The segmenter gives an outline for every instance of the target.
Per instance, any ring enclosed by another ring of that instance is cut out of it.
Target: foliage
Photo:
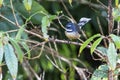
[[[119,74],[120,64],[119,60],[120,38],[119,36],[120,32],[119,28],[120,20],[119,9],[120,7],[119,0],[116,0],[111,3],[110,4],[110,0],[90,0],[92,1],[86,0],[81,0],[79,3],[79,0],[63,0],[57,1],[51,0],[53,1],[42,0],[44,1],[38,0],[0,0],[0,66],[0,80],[51,80],[108,80],[115,80],[119,79]],[[86,17],[92,20],[89,22],[80,29],[80,38],[77,40],[68,40],[64,33],[66,29],[65,26],[67,23],[71,21],[76,24],[82,17]],[[114,24],[115,21],[115,26]]]

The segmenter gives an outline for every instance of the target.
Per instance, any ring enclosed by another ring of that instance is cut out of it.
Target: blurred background
[[[39,75],[41,75],[44,79],[45,80],[80,80],[79,75],[75,70],[74,68],[64,61],[60,60],[58,57],[54,57],[51,53],[55,53],[67,59],[71,62],[78,67],[82,68],[87,69],[86,74],[88,76],[88,80],[89,80],[90,76],[95,69],[101,64],[103,64],[103,62],[98,60],[94,60],[99,58],[98,56],[94,54],[93,53],[92,57],[88,48],[87,48],[83,51],[79,57],[78,58],[79,50],[80,46],[69,44],[60,43],[48,42],[47,44],[46,42],[44,49],[42,53],[40,53],[41,51],[42,46],[38,46],[33,48],[34,44],[28,44],[31,49],[31,56],[34,57],[40,54],[41,54],[39,58],[33,59],[31,59],[25,62],[25,63],[29,63],[34,71]],[[69,0],[32,0],[37,2],[32,4],[34,5],[34,6],[30,12],[25,11],[25,9],[23,5],[21,0],[16,0],[18,1],[13,0],[16,13],[19,23],[21,24],[25,23],[26,19],[25,17],[29,17],[27,16],[36,10],[41,6],[37,6],[40,5],[46,10],[46,13],[53,15],[57,15],[58,12],[62,12],[58,15],[64,15],[69,17],[73,19],[78,23],[80,19],[80,18],[84,17],[91,18],[91,21],[85,25],[82,29],[86,35],[86,39],[81,33],[81,40],[85,40],[97,33],[101,33],[99,25],[101,27],[104,35],[108,35],[108,31],[107,26],[108,25],[107,20],[107,11],[105,6],[109,5],[108,4],[107,0],[99,0],[101,1],[95,0],[70,0],[73,2],[70,4]],[[49,28],[48,29],[48,35],[56,39],[64,40],[69,41],[69,40],[65,35],[64,31],[65,31],[61,26],[57,19],[54,19]],[[41,32],[41,18],[38,16],[42,16],[42,14],[38,15],[37,15],[30,21],[29,21],[26,27],[27,30],[40,34]],[[29,69],[26,69],[27,65],[24,65],[24,63],[23,64],[19,64],[18,79],[16,80],[36,80]],[[9,7],[9,0],[4,0],[6,1],[4,5],[0,10],[0,13],[5,15],[8,18],[12,20],[12,22],[13,15],[10,8]],[[0,18],[0,30],[7,31],[14,29],[16,27],[12,25],[4,20]],[[24,39],[28,39],[40,42],[44,41],[33,35],[24,33],[24,35],[22,35]],[[4,76],[4,80],[10,80],[11,75],[10,77],[9,71],[8,73],[5,66],[3,69]],[[69,22],[68,19],[63,16],[63,17],[59,19],[63,26],[64,26]],[[57,69],[51,62],[52,60],[58,67]],[[10,35],[14,37],[16,33],[11,33]],[[79,42],[79,40],[73,40],[71,41],[78,42]],[[99,20],[100,24],[97,24]],[[26,52],[25,50],[22,51]]]

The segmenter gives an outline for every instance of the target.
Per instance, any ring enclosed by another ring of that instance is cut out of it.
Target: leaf
[[[117,53],[115,48],[114,43],[110,42],[109,45],[107,52],[107,55],[109,64],[108,64],[110,69],[113,70],[115,70],[117,61]]]
[[[79,50],[79,54],[78,57],[80,54],[83,50],[94,38],[102,36],[99,34],[97,34],[93,36],[86,40],[81,46]]]
[[[14,6],[16,10],[17,11],[23,16],[26,18],[28,18],[32,15],[34,14],[36,15],[32,16],[31,20],[33,24],[41,24],[42,18],[46,15],[48,15],[48,13],[45,8],[34,0],[32,2],[32,7],[30,12],[26,11],[25,7],[24,7],[23,3],[19,2],[21,1],[15,0],[14,5]]]
[[[11,75],[12,75],[13,80],[16,79],[17,74],[18,70],[18,61],[14,52],[14,50],[11,44],[7,43],[9,44],[5,44],[4,48],[5,52],[5,61],[7,66],[9,70]]]
[[[11,38],[9,39],[12,44],[14,47],[18,57],[19,60],[22,64],[23,60],[24,54],[19,45],[17,41],[18,40],[15,40]]]
[[[27,11],[30,11],[31,9],[32,4],[32,0],[24,0],[23,2],[25,7]]]
[[[72,6],[72,0],[68,0],[70,5]]]
[[[114,20],[118,21],[119,23],[120,21],[120,5],[119,3],[118,7],[113,8],[112,13]]]
[[[25,42],[20,42],[20,43],[25,50],[27,51],[28,57],[29,59],[31,56],[31,55],[29,47]]]
[[[42,23],[41,28],[42,26],[42,32],[45,39],[46,41],[48,39],[49,35],[47,34],[48,32],[47,27],[49,27],[52,21],[52,20],[56,18],[56,15],[47,15],[49,16],[44,16],[42,19]]]
[[[102,39],[101,37],[97,39],[93,44],[90,49],[91,53],[92,54],[96,48],[100,43]]]
[[[3,1],[4,0],[0,0],[0,9],[2,7]]]
[[[42,18],[42,23],[41,28],[42,26],[42,32],[45,39],[49,39],[47,38],[49,37],[47,33],[48,33],[47,27],[51,24],[50,23],[47,16],[46,16]]]
[[[20,40],[23,32],[24,30],[24,26],[21,26],[16,36],[16,40]]]
[[[14,25],[6,20],[2,18],[0,18],[0,30],[3,31],[8,31],[17,29],[19,28],[15,25]],[[15,23],[16,22],[14,18],[13,19],[14,16],[11,9],[6,6],[4,6],[4,8],[3,6],[1,10],[0,8],[0,12],[5,14],[3,16],[6,18],[10,20],[10,21]],[[20,14],[19,16],[17,12],[15,15],[17,18],[17,22],[18,20],[19,25],[23,25],[24,24],[22,18],[21,19]],[[16,33],[18,32],[13,32],[9,33],[10,37],[16,37]],[[22,33],[22,38],[27,39],[28,38],[26,33]],[[6,0],[8,1],[10,0]]]
[[[106,57],[107,53],[107,48],[103,47],[97,47],[97,50],[101,51],[103,55],[105,55]]]
[[[108,80],[107,75],[108,77],[108,66],[106,65],[101,65],[97,68],[99,69],[96,69],[92,75],[91,79],[89,80],[102,80],[100,79],[104,80]]]
[[[58,17],[55,15],[49,15],[48,14],[50,23],[55,19]]]
[[[119,49],[120,47],[120,37],[113,34],[110,35],[115,44],[117,49]]]
[[[118,7],[119,1],[120,0],[115,0],[115,4],[117,8]]]

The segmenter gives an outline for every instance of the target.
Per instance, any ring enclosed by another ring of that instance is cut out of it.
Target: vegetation
[[[61,0],[0,0],[0,80],[58,80],[119,80],[120,62],[120,36],[119,38],[120,31],[120,27],[119,29],[120,23],[120,7],[119,0]],[[72,21],[75,23],[79,23],[79,20],[83,17],[91,18],[91,21],[82,27],[80,31],[80,39],[73,40],[69,40],[65,35],[65,26],[68,22]]]

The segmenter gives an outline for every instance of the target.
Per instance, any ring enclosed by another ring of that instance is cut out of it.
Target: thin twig
[[[14,18],[17,26],[20,27],[16,16],[13,6],[12,0],[10,0],[11,7]]]
[[[57,19],[61,27],[65,30],[66,30],[66,29],[62,24],[59,18],[59,16]]]
[[[31,73],[35,76],[37,80],[41,80],[41,79],[34,70],[31,66],[28,61],[24,59],[24,64],[26,65],[26,69],[27,67]]]
[[[64,69],[62,63],[60,59],[58,59],[59,63],[61,68]],[[55,50],[58,52],[58,50],[56,42],[52,42],[54,43]]]
[[[23,30],[28,33],[38,37],[39,38],[44,40],[44,38],[40,35],[33,32],[29,31],[25,29]],[[16,26],[16,24],[16,23],[7,18],[0,14],[0,17],[4,19],[12,24]],[[18,26],[20,27],[20,25],[17,25]]]
[[[97,16],[97,22],[101,33],[104,37],[104,35],[101,24],[99,18]],[[105,39],[103,39],[105,47],[107,48],[107,43]]]
[[[63,1],[64,0],[60,0],[64,8],[67,13],[72,19],[75,23],[76,23],[75,19],[73,17],[70,13],[68,9]]]
[[[54,42],[54,41],[58,43],[70,44],[77,45],[81,46],[82,44],[83,43],[69,41],[69,42],[65,40],[53,39],[49,39],[50,42]],[[102,54],[102,52],[96,49],[94,50],[98,53],[96,54],[103,59],[105,58],[103,58],[104,56]],[[90,48],[92,46],[88,45],[87,48]]]
[[[52,65],[56,67],[57,69],[63,73],[65,73],[64,70],[62,70],[57,64],[56,66],[56,62],[55,64],[46,54],[46,58],[50,61]]]
[[[107,11],[108,7],[104,5],[101,1],[97,0],[97,2],[103,6]]]
[[[53,59],[56,65],[58,65],[56,60],[54,56],[53,50],[50,42],[48,42],[49,47],[51,51]]]
[[[87,80],[87,78],[84,71],[83,70],[83,69],[76,66],[73,66],[79,75],[80,76],[80,80]]]
[[[0,17],[11,23],[16,26],[16,24],[14,22],[0,14]]]
[[[41,56],[44,49],[45,43],[45,41],[43,44],[40,52],[39,55],[38,55],[34,57],[29,59],[33,59],[32,60],[40,58],[40,56]],[[33,47],[36,47],[40,45],[38,44],[36,44],[38,45]],[[26,56],[26,58],[27,58],[27,57]]]

